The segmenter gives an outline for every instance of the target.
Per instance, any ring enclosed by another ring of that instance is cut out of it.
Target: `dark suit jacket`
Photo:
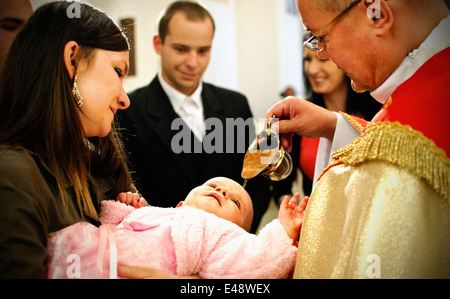
[[[122,138],[128,157],[130,168],[138,189],[150,205],[162,207],[174,207],[187,196],[191,190],[213,177],[222,176],[230,178],[240,183],[242,182],[241,173],[246,149],[254,137],[254,127],[251,136],[246,138],[245,147],[241,147],[241,152],[225,153],[199,154],[186,153],[176,154],[171,148],[172,138],[181,132],[171,129],[172,122],[180,117],[176,114],[156,75],[151,84],[129,94],[131,105],[129,109],[120,112],[118,118],[122,132]],[[242,118],[245,120],[253,117],[245,96],[235,92],[204,83],[202,95],[205,116],[205,120],[213,117],[219,119],[223,125],[223,137],[225,142],[227,135],[232,137],[231,132],[226,133],[226,119]],[[266,210],[271,196],[270,189],[271,182],[265,178],[259,177],[248,182],[247,190],[252,198],[254,207],[254,219],[252,229],[256,229],[262,216]],[[193,142],[199,142],[191,132]]]

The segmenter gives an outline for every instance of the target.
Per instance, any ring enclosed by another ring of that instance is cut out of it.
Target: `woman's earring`
[[[79,109],[80,108],[83,106],[83,97],[81,95],[77,85],[77,76],[75,76],[73,86],[72,92],[75,97],[77,101],[77,105]]]

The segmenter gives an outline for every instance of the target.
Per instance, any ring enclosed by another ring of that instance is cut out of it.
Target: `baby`
[[[102,203],[101,218],[103,225],[99,228],[87,223],[79,223],[49,235],[48,278],[104,278],[115,277],[117,263],[146,268],[151,268],[182,276],[197,275],[203,278],[262,279],[285,278],[293,271],[297,250],[296,246],[307,202],[307,197],[298,207],[299,194],[290,199],[286,197],[281,206],[278,218],[266,226],[257,236],[249,233],[253,215],[253,208],[251,198],[242,186],[236,182],[226,178],[214,178],[191,191],[186,198],[176,209],[170,208],[143,207],[137,210],[129,205],[140,207],[144,203],[137,195],[127,194],[118,197],[118,202],[108,201]],[[76,258],[73,263],[69,256]]]

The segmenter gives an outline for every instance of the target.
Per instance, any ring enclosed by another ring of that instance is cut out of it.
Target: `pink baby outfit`
[[[285,278],[294,270],[297,249],[278,220],[271,221],[257,236],[250,234],[235,224],[204,211],[184,206],[179,209],[146,207],[137,210],[113,201],[102,202],[102,221],[103,225],[99,228],[87,223],[78,223],[55,233],[49,235],[48,248],[49,253],[48,266],[48,278],[68,278],[78,269],[77,278],[113,278],[117,262],[133,266],[155,269],[178,275],[198,275],[203,278],[219,279],[223,278],[238,279],[266,279]]]

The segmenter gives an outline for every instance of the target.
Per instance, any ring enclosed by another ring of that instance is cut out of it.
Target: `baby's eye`
[[[209,183],[207,186],[212,188],[216,188],[217,186],[217,185],[213,183]]]
[[[237,200],[232,200],[236,205],[239,209],[241,205],[239,201]]]

